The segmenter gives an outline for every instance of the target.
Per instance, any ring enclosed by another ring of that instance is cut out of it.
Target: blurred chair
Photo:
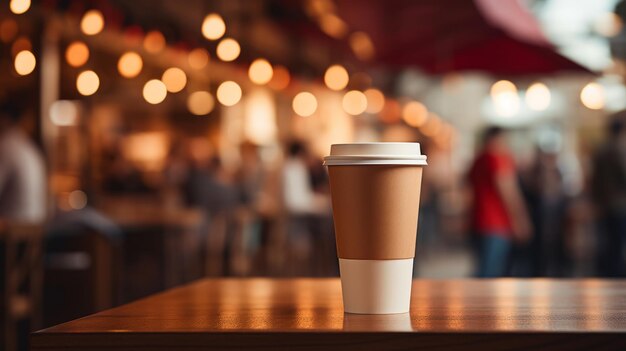
[[[5,351],[15,351],[18,346],[18,323],[28,319],[30,330],[40,329],[41,323],[42,261],[42,226],[32,224],[10,223],[0,229],[0,258],[4,258],[1,263],[2,272],[0,308],[1,319],[0,325],[3,332],[1,345]]]
[[[72,233],[51,235],[46,241],[45,268],[44,322],[46,326],[57,324],[112,307],[120,302],[121,280],[121,248],[116,239],[92,230],[87,229]]]

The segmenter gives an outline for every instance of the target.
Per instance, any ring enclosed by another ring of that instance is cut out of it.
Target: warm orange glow
[[[342,100],[342,106],[345,112],[351,115],[359,115],[366,111],[367,105],[367,99],[365,95],[361,92],[356,90],[348,91],[344,96]]]
[[[88,61],[90,53],[88,48],[86,44],[79,41],[75,41],[68,46],[65,53],[65,57],[68,64],[73,67],[79,67],[83,65]]]
[[[31,5],[31,1],[29,0],[11,0],[10,3],[10,10],[15,14],[23,14],[23,13],[27,12]]]
[[[551,95],[550,91],[546,85],[542,83],[533,83],[527,90],[525,96],[525,101],[528,107],[532,110],[538,111],[542,111],[548,108],[550,104],[551,100]]]
[[[15,40],[11,47],[11,52],[13,56],[17,55],[19,52],[27,50],[28,51],[32,51],[32,46],[31,42],[28,38],[24,36],[21,36]]]
[[[317,100],[313,94],[309,92],[301,92],[295,96],[292,103],[292,107],[295,113],[303,117],[307,117],[313,115],[317,109],[317,104],[318,106]]]
[[[256,84],[261,85],[267,84],[272,78],[273,74],[273,69],[271,65],[267,60],[263,59],[255,59],[251,64],[249,68],[248,74],[251,81]]]
[[[94,71],[88,70],[80,73],[77,78],[76,84],[78,92],[82,95],[87,96],[93,95],[98,89],[100,83],[98,75]]]
[[[416,101],[412,101],[407,103],[404,107],[402,111],[402,117],[407,124],[414,127],[420,127],[425,123],[428,118],[428,111],[426,107],[421,103]]]
[[[332,90],[338,91],[344,89],[347,85],[349,81],[349,76],[347,70],[343,66],[339,65],[331,65],[326,71],[324,77],[324,81],[327,87]]]
[[[207,15],[203,21],[201,30],[204,37],[210,40],[216,40],[222,37],[225,33],[226,27],[224,22],[221,16],[212,12],[211,14]]]
[[[150,53],[157,53],[161,51],[165,48],[166,42],[165,38],[161,32],[155,30],[147,33],[143,41],[143,45],[146,51]]]
[[[166,70],[163,74],[161,79],[164,84],[169,92],[174,93],[180,92],[185,87],[187,82],[187,78],[185,73],[181,68],[173,67]]]
[[[342,19],[337,16],[333,14],[328,13],[323,15],[319,18],[319,24],[322,31],[328,35],[334,38],[339,39],[343,38],[348,32],[348,28],[346,24]]]
[[[362,32],[356,32],[351,34],[349,40],[350,45],[354,53],[357,58],[363,61],[369,61],[374,57],[375,53],[374,45],[370,37],[366,33]]]
[[[239,102],[242,96],[242,91],[240,87],[236,82],[230,81],[225,81],[218,87],[217,92],[217,98],[220,103],[226,106],[233,106]]]
[[[87,204],[87,197],[86,195],[83,191],[79,190],[73,190],[69,195],[68,199],[69,205],[72,209],[76,209],[76,210],[84,208]]]
[[[580,94],[580,98],[583,105],[590,109],[595,110],[599,110],[604,108],[605,104],[605,92],[603,86],[597,83],[593,82],[587,84],[582,90]]]
[[[104,26],[104,19],[102,13],[98,10],[88,10],[84,15],[81,21],[80,25],[82,30],[84,34],[89,35],[95,35],[101,32]]]
[[[231,38],[225,38],[218,44],[216,52],[219,59],[225,62],[229,62],[235,60],[239,55],[241,50],[238,42]]]
[[[149,80],[144,86],[143,91],[143,96],[146,101],[151,104],[157,104],[161,103],[165,99],[167,95],[167,91],[166,87],[164,83],[157,79]]]
[[[23,76],[29,74],[33,72],[36,66],[36,59],[32,52],[28,51],[29,50],[25,50],[18,53],[15,58],[14,62],[14,66],[15,70],[18,74]]]
[[[513,92],[517,92],[517,89],[515,85],[511,82],[507,80],[501,80],[494,83],[491,88],[491,96],[503,93]]]
[[[11,18],[7,18],[0,23],[0,40],[5,43],[9,42],[17,35],[18,31],[18,27],[17,22]]]
[[[206,115],[210,113],[214,107],[214,99],[212,95],[208,92],[204,91],[197,91],[189,95],[187,102],[187,106],[190,112],[195,115]]]
[[[279,90],[285,89],[289,85],[290,81],[290,75],[288,70],[285,66],[274,66],[272,80],[269,82],[269,86],[274,89]]]
[[[369,88],[364,93],[367,99],[367,107],[366,111],[369,113],[377,113],[381,112],[385,104],[385,98],[383,93],[379,90],[374,88]]]
[[[209,61],[209,54],[205,49],[201,48],[196,48],[190,52],[188,58],[188,62],[191,68],[196,69],[200,69],[205,68]]]
[[[426,136],[431,137],[433,137],[437,135],[437,134],[441,129],[443,125],[442,121],[441,120],[438,116],[434,114],[430,114],[425,124],[420,128],[420,132]]]
[[[143,63],[142,59],[140,55],[134,52],[128,52],[123,54],[120,58],[118,62],[118,70],[121,75],[126,78],[133,78],[137,76],[141,71],[143,67]]]
[[[79,109],[77,103],[73,101],[63,100],[57,100],[51,105],[50,110],[50,118],[53,124],[60,126],[69,126],[76,125],[78,121],[79,117]]]
[[[491,88],[491,96],[495,112],[501,116],[509,117],[518,113],[520,108],[520,103],[517,88],[512,82],[506,80],[502,80],[493,84]]]
[[[598,18],[594,26],[595,31],[601,35],[607,37],[613,37],[620,33],[621,29],[622,31],[623,24],[622,20],[619,15],[613,12],[607,12]]]
[[[379,116],[381,121],[388,123],[394,123],[400,120],[402,114],[402,110],[400,105],[398,101],[392,99],[385,101],[384,107]]]

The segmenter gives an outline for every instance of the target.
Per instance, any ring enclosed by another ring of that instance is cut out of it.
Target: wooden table
[[[126,305],[34,333],[31,338],[33,350],[238,350],[243,349],[266,350],[491,350],[626,350],[626,280],[552,280],[546,279],[450,280],[415,280],[413,287],[411,314],[385,315],[352,315],[343,313],[339,279],[261,279],[207,279]]]

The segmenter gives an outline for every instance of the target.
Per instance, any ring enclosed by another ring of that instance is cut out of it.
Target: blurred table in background
[[[382,315],[355,315],[343,313],[339,279],[207,279],[94,315],[34,333],[31,337],[32,350],[164,350],[175,349],[198,350],[239,349],[287,350],[393,350],[398,349],[487,350],[622,350],[626,349],[626,280],[551,280],[547,279],[449,280],[414,280],[410,314]]]

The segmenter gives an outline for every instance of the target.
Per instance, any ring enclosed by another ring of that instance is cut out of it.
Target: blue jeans
[[[485,278],[502,277],[506,272],[507,267],[512,244],[510,239],[501,235],[497,235],[493,233],[478,233],[476,246],[478,255],[478,265],[476,275],[480,278]]]

